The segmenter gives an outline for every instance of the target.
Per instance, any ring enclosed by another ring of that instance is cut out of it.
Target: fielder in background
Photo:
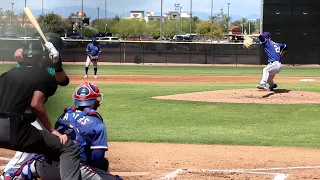
[[[259,35],[259,39],[263,45],[266,53],[268,57],[268,65],[263,69],[263,73],[262,78],[259,85],[257,85],[257,89],[262,89],[268,91],[273,91],[276,87],[277,89],[277,84],[275,84],[274,79],[275,75],[279,73],[281,71],[282,63],[281,65],[281,60],[284,54],[286,53],[287,49],[287,45],[285,44],[277,43],[271,40],[271,33],[267,32],[265,32],[261,35]],[[269,85],[269,87],[266,86],[267,82]]]
[[[62,64],[61,55],[59,55],[59,59],[57,63],[52,67],[53,66],[45,66],[42,68],[46,68],[48,73],[54,77],[59,85],[62,86],[67,86],[69,83],[69,79],[62,67]],[[7,173],[5,172],[12,168],[17,169],[26,162],[32,157],[32,154],[24,152],[17,151],[13,158],[11,159],[5,167],[3,175]],[[59,53],[62,51],[63,47],[63,42],[60,36],[56,34],[52,33],[46,33],[44,34],[48,42],[49,42],[53,44],[55,48]],[[17,67],[21,67],[20,63],[21,64],[23,64],[24,56],[23,52],[24,48],[20,48],[16,50],[14,57],[19,63],[18,63]],[[30,124],[40,130],[47,130],[43,125],[39,119],[37,117],[36,121],[35,121]],[[28,110],[24,112],[26,113],[31,113],[31,109],[26,109]],[[33,47],[33,49],[30,49],[34,51],[34,52],[39,51]],[[50,57],[38,57],[45,59]],[[36,53],[32,54],[35,55]]]
[[[104,157],[105,153],[108,149],[107,136],[106,127],[100,114],[96,111],[102,102],[104,96],[100,93],[99,86],[86,82],[77,87],[73,95],[74,105],[65,109],[63,114],[60,116],[55,125],[56,130],[63,134],[67,134],[69,138],[75,142],[80,150],[81,164],[80,168],[81,174],[83,180],[122,180],[122,178],[116,175],[113,175],[108,172],[109,165],[108,160]],[[35,178],[40,178],[46,180],[54,180],[59,179],[60,175],[59,174],[58,160],[54,157],[39,155],[35,155],[17,171],[11,175],[12,178],[24,180]]]
[[[85,74],[84,78],[88,78],[88,73],[89,67],[92,61],[93,64],[94,70],[94,78],[97,78],[97,71],[98,65],[97,67],[97,62],[101,53],[101,49],[99,43],[98,43],[96,38],[94,36],[92,39],[92,42],[88,44],[86,49],[87,55],[87,57],[85,67]]]
[[[22,49],[21,56],[22,58],[18,61],[21,67],[15,67],[4,73],[0,77],[0,123],[1,127],[0,136],[0,147],[23,152],[53,155],[60,159],[60,176],[62,180],[77,180],[81,179],[80,166],[80,160],[79,151],[73,141],[67,138],[67,136],[60,133],[51,125],[46,111],[45,104],[49,97],[54,95],[58,86],[56,78],[48,73],[45,67],[53,66],[57,75],[63,71],[61,62],[52,65],[52,57],[60,57],[58,52],[52,42],[45,43],[41,40],[36,40],[32,41],[28,41]],[[47,130],[39,130],[30,124],[38,118]],[[66,78],[65,74],[63,77]]]

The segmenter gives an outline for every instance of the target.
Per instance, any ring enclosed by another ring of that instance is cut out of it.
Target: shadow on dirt
[[[276,89],[272,91],[269,91],[271,92],[267,94],[263,96],[261,97],[263,98],[267,98],[275,94],[288,93],[292,90],[284,89]]]

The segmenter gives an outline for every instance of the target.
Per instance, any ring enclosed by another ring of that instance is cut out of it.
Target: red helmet
[[[95,105],[95,108],[99,107],[103,100],[103,96],[100,92],[99,87],[95,85],[88,82],[84,82],[77,87],[73,95],[74,103],[74,105],[84,107]]]

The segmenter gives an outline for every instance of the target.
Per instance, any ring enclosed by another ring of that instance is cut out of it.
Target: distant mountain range
[[[75,13],[81,11],[81,6],[72,6],[68,7],[59,7],[51,9],[44,9],[44,13],[48,13],[53,12],[59,14],[63,17],[68,17],[71,13]],[[84,7],[84,11],[88,17],[91,17],[91,20],[99,18],[98,17],[98,12],[97,8]],[[120,17],[120,18],[125,17],[125,16],[130,15],[128,11],[126,15],[126,12],[120,13],[116,13],[108,11],[107,12],[107,18],[112,18],[116,16],[116,15]],[[199,19],[204,20],[208,20],[210,15],[210,14],[205,13],[201,12],[193,12],[194,14],[192,15],[199,17]],[[261,15],[256,14],[252,14],[243,18],[252,19],[259,19]],[[230,15],[233,21],[235,20],[239,20],[244,17],[243,16],[237,15]],[[40,9],[32,9],[33,12],[36,16],[42,14],[42,10]],[[99,12],[100,19],[105,17],[105,10],[101,8]],[[161,13],[156,11],[156,15],[160,15]],[[21,8],[20,12],[24,11]]]

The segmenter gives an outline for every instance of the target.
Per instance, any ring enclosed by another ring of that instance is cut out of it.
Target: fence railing
[[[100,41],[102,52],[99,61],[103,62],[126,63],[172,63],[195,64],[260,64],[261,54],[261,46],[258,44],[254,44],[252,48],[248,50],[243,48],[243,44],[237,43],[226,43],[222,44],[190,42],[165,42],[149,41],[145,42],[137,41],[119,41],[115,42],[111,41]],[[85,40],[65,40],[65,49],[62,55],[64,62],[84,62],[86,59],[86,46],[91,41]],[[13,56],[16,49],[21,47],[21,44],[26,40],[16,40],[0,39],[0,61],[14,61]]]

